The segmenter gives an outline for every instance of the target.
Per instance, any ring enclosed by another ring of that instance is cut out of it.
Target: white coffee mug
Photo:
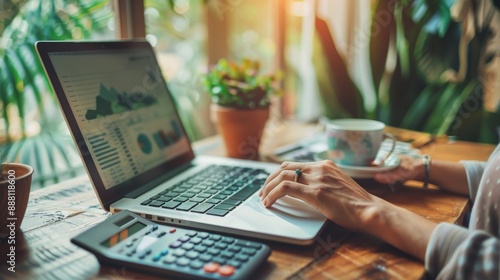
[[[396,139],[390,134],[384,132],[385,124],[378,121],[366,119],[337,119],[325,122],[328,148],[328,157],[333,161],[339,164],[355,166],[366,166],[379,165],[389,157],[393,151],[396,144]],[[391,139],[393,144],[389,152],[380,161],[374,162],[383,140],[387,138]]]

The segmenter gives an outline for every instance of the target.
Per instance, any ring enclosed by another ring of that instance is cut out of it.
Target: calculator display
[[[104,246],[110,248],[129,237],[138,232],[146,227],[146,225],[140,222],[137,222],[132,225],[128,227],[113,235],[100,244]]]

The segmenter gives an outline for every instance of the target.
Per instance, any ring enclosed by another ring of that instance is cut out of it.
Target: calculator
[[[164,277],[202,279],[249,279],[256,270],[267,259],[271,252],[270,248],[263,243],[207,232],[157,224],[129,211],[121,211],[95,226],[71,239],[71,242],[95,255],[100,263],[129,268],[144,272],[160,275]]]

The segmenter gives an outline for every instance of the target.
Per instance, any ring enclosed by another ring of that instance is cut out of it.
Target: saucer
[[[346,174],[353,178],[360,179],[373,178],[374,174],[388,171],[393,169],[399,166],[400,160],[397,155],[390,155],[387,159],[382,166],[353,166],[349,165],[337,164],[337,166],[341,168]],[[327,151],[316,153],[314,155],[314,159],[319,161],[320,160],[328,160]]]

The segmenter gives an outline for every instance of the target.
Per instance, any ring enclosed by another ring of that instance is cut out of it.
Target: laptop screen
[[[86,47],[85,43],[69,43],[58,45],[54,41],[55,47],[44,49],[44,45],[36,47],[46,50],[40,54],[81,153],[84,145],[86,149],[82,155],[85,159],[87,169],[90,157],[103,189],[110,190],[116,186],[132,184],[133,179],[145,174],[180,156],[191,152],[190,144],[180,121],[172,99],[169,93],[151,47],[146,42],[130,43],[132,47],[125,47],[119,43],[104,44],[104,48]],[[154,179],[149,176],[133,183]]]

